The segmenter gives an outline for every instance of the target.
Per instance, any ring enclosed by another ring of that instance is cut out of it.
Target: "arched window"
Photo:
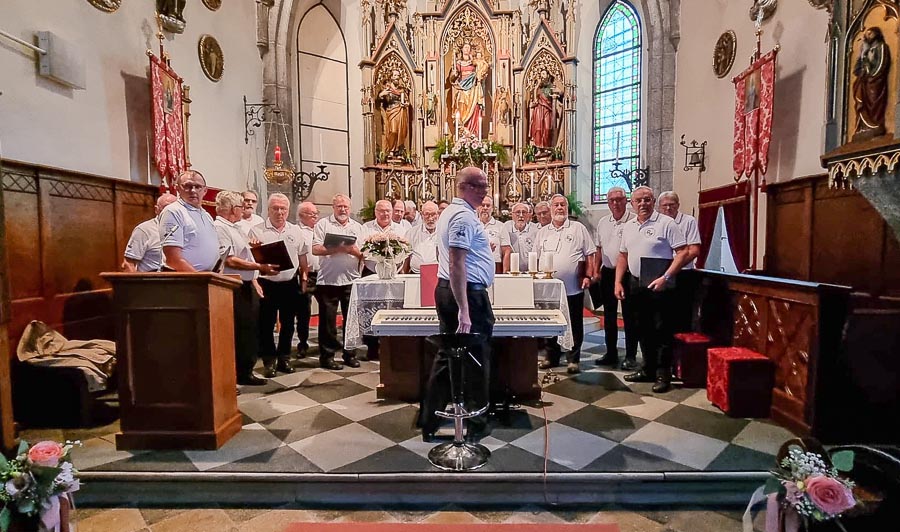
[[[641,109],[641,29],[638,14],[627,1],[615,0],[610,6],[599,24],[594,44],[593,138],[592,169],[592,203],[604,202],[607,191],[612,187],[619,186],[630,192],[631,187],[624,179],[611,177],[610,173],[616,160],[620,162],[620,169],[627,170],[639,167],[640,155]]]

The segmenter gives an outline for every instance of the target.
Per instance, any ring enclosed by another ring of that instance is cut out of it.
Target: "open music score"
[[[547,337],[564,335],[567,328],[566,317],[558,310],[530,310],[494,309],[495,322],[493,336],[498,337]],[[378,310],[371,321],[372,332],[379,336],[425,336],[439,333],[439,323],[436,312],[431,309],[407,309],[403,310]]]

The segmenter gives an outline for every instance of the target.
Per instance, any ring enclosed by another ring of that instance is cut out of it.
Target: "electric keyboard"
[[[538,310],[509,309],[505,310],[494,310],[495,323],[492,336],[499,337],[548,337],[564,335],[568,325],[565,317],[560,310]],[[439,333],[439,322],[436,312],[432,309],[407,309],[405,310],[378,310],[371,321],[371,329],[376,336],[426,336]]]

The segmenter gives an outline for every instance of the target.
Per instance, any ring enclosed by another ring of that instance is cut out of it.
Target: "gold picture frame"
[[[224,58],[222,50],[217,40],[211,35],[205,34],[200,37],[198,45],[198,53],[201,66],[203,71],[207,78],[214,82],[220,81],[224,72]]]

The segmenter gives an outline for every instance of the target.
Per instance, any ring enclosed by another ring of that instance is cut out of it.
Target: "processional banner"
[[[149,52],[150,62],[153,128],[154,132],[154,145],[153,154],[156,167],[161,177],[160,189],[165,192],[167,179],[169,191],[173,193],[176,178],[185,168],[185,147],[182,100],[182,79],[162,60]]]
[[[749,178],[755,169],[765,176],[768,168],[768,151],[770,143],[773,113],[775,71],[777,48],[758,59],[747,69],[733,79],[735,87],[734,146],[733,168],[736,181],[745,175]]]

